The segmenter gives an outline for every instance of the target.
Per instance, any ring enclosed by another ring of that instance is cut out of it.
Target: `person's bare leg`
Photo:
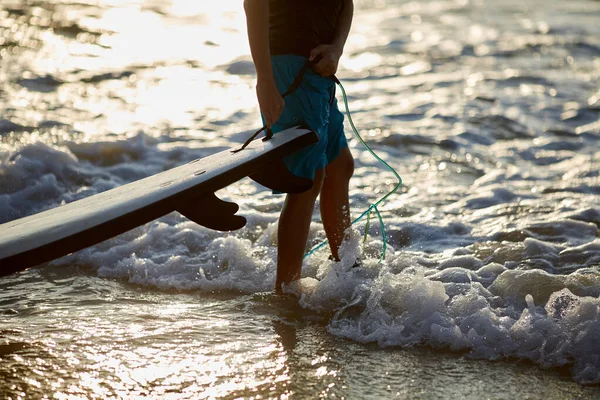
[[[319,194],[323,182],[324,170],[316,170],[313,187],[308,191],[298,194],[288,194],[285,201],[278,224],[278,243],[277,266],[276,292],[281,293],[281,285],[289,283],[300,278],[301,273],[302,261],[305,253],[307,240],[316,198]]]
[[[325,169],[325,177],[321,191],[320,204],[321,217],[331,251],[332,255],[336,261],[339,261],[339,248],[344,238],[346,229],[350,227],[351,223],[349,207],[349,182],[354,170],[354,161],[349,149],[346,147],[341,150],[340,155],[327,165]]]

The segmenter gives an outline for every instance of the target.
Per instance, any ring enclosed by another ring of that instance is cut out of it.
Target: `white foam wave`
[[[253,245],[250,240],[220,233],[199,226],[176,213],[172,213],[158,220],[95,246],[83,250],[53,262],[57,265],[67,265],[71,264],[90,265],[96,268],[99,276],[126,280],[131,283],[167,290],[227,291],[231,290],[250,293],[272,290],[275,281],[274,248]]]
[[[421,345],[467,351],[472,357],[493,359],[512,357],[534,361],[543,367],[572,365],[573,378],[582,383],[598,383],[600,379],[600,351],[593,338],[600,334],[600,301],[597,297],[600,280],[596,273],[593,286],[582,285],[580,275],[540,278],[540,273],[531,271],[504,271],[489,289],[475,279],[465,280],[463,274],[435,275],[428,278],[424,269],[411,268],[395,274],[383,268],[375,279],[360,281],[352,292],[346,291],[346,300],[330,323],[329,330],[334,334],[364,343],[375,342],[382,346],[408,346]],[[306,306],[317,309],[332,301],[321,293],[331,293],[321,287],[321,283],[315,283]],[[465,275],[473,274],[478,279],[477,272],[463,270]],[[347,276],[341,282],[352,281]],[[523,299],[523,305],[513,299]]]
[[[365,343],[374,342],[381,346],[407,346],[424,345],[466,352],[473,357],[490,359],[515,358],[531,360],[543,367],[570,366],[575,380],[584,383],[600,383],[600,350],[593,340],[600,332],[600,274],[593,263],[600,258],[598,240],[575,246],[530,238],[518,243],[481,243],[441,254],[428,255],[420,251],[389,249],[386,263],[379,264],[376,257],[382,242],[370,236],[364,245],[359,231],[353,230],[349,240],[344,243],[341,262],[328,261],[326,250],[306,259],[302,279],[286,289],[298,296],[300,305],[331,316],[328,328],[332,334]],[[165,290],[232,291],[251,293],[270,291],[274,288],[276,265],[276,223],[272,212],[258,212],[249,201],[242,204],[241,215],[249,214],[249,223],[243,235],[217,233],[199,226],[174,213],[120,236],[56,261],[56,265],[86,265],[94,267],[100,276]],[[562,263],[586,261],[588,266],[567,274],[549,273],[540,268],[546,265],[557,269]],[[449,224],[442,232],[468,232],[464,226]],[[312,223],[311,238],[321,234],[321,224]],[[362,266],[354,267],[356,258],[363,258]],[[575,222],[573,229],[591,224]],[[439,228],[431,227],[429,235]]]

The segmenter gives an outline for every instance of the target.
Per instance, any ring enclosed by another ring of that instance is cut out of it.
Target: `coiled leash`
[[[377,155],[363,139],[356,128],[352,119],[349,109],[347,95],[343,86],[339,80],[334,76],[331,77],[334,81],[341,89],[348,121],[355,135],[364,147],[368,150],[371,155],[393,173],[398,181],[395,187],[389,192],[374,203],[373,203],[358,217],[352,221],[351,225],[354,225],[364,217],[367,216],[367,220],[363,239],[363,243],[365,243],[370,225],[370,219],[371,211],[374,210],[379,221],[382,237],[383,246],[381,255],[378,261],[380,263],[384,260],[387,248],[387,236],[383,219],[379,210],[378,206],[396,192],[402,185],[402,179],[395,169]],[[312,248],[304,257],[308,257],[327,244],[328,240],[325,240]]]
[[[363,244],[366,240],[370,224],[371,212],[374,210],[379,221],[382,237],[383,246],[381,255],[378,262],[381,263],[385,258],[387,247],[387,236],[383,219],[379,210],[378,206],[398,190],[402,185],[402,179],[395,169],[377,155],[363,139],[356,129],[349,110],[347,95],[343,86],[334,74],[330,78],[339,86],[342,92],[347,117],[350,125],[356,137],[372,156],[392,172],[398,181],[395,187],[389,192],[367,208],[359,217],[352,221],[351,226],[360,221],[363,217],[367,216],[367,220],[363,240]],[[301,84],[306,71],[321,60],[317,58],[311,61],[307,61],[298,74],[286,92],[281,97],[285,97],[299,88]],[[263,141],[271,139],[273,135],[272,130],[265,125],[257,131],[238,149],[232,150],[233,153],[240,151],[247,147],[262,131],[266,131]],[[313,254],[326,245],[328,241],[324,240],[305,254],[305,258]]]

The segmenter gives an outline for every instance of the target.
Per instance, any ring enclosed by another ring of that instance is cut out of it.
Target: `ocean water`
[[[600,2],[592,0],[441,0],[437,1],[357,0],[354,23],[338,75],[347,90],[352,117],[368,144],[401,174],[405,186],[381,207],[388,239],[385,263],[377,263],[383,244],[378,225],[359,223],[344,246],[342,262],[333,263],[324,250],[306,259],[302,278],[287,298],[274,295],[277,217],[284,198],[246,179],[218,192],[219,197],[238,202],[249,223],[243,230],[224,234],[204,229],[175,212],[110,240],[38,267],[0,279],[0,393],[2,398],[385,398],[600,399]],[[182,0],[4,1],[0,5],[0,224],[107,190],[237,145],[261,125],[254,90],[255,74],[249,54],[241,1],[195,2]],[[394,186],[394,176],[376,163],[347,130],[357,169],[351,184],[351,208],[355,217]],[[309,244],[319,243],[325,235],[315,212]],[[362,268],[350,268],[356,255],[364,259]]]

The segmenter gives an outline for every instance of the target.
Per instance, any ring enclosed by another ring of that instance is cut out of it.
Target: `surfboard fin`
[[[187,218],[207,228],[219,231],[230,231],[240,229],[246,225],[246,220],[243,216],[234,215],[239,209],[238,204],[219,199],[214,193],[210,193],[189,201],[182,205],[178,206],[176,210]]]
[[[284,193],[301,193],[308,190],[312,187],[313,183],[312,179],[298,177],[290,172],[285,165],[282,159],[276,161],[269,164],[265,167],[254,173],[249,175],[250,178],[256,182],[272,190]]]

